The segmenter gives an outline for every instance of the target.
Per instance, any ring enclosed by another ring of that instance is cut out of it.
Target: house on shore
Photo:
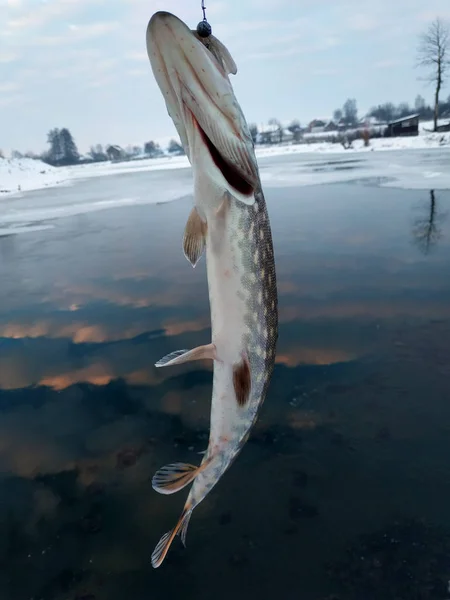
[[[307,129],[308,133],[312,133],[313,134],[327,132],[337,131],[338,125],[330,118],[316,118],[310,122]]]
[[[281,128],[277,125],[274,124],[270,125],[262,125],[259,129],[256,138],[256,144],[272,144],[286,142],[292,142],[294,138],[294,134],[289,130],[283,127]]]
[[[106,153],[110,161],[115,161],[122,160],[126,158],[126,152],[118,145],[109,145],[106,149]]]
[[[393,120],[388,123],[384,133],[385,137],[414,136],[419,135],[419,113],[415,113],[398,119]]]

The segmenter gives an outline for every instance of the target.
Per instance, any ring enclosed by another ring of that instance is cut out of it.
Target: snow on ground
[[[190,167],[190,164],[186,156],[167,156],[159,158],[136,160],[120,162],[112,162],[108,161],[104,162],[84,164],[70,167],[70,175],[72,179],[86,178],[116,174],[132,173],[145,171],[177,169]]]
[[[0,198],[2,194],[41,189],[47,186],[53,186],[63,182],[70,178],[70,172],[65,168],[56,168],[46,164],[41,161],[28,158],[14,159],[6,159],[0,158]]]
[[[0,159],[0,197],[9,193],[18,193],[70,182],[77,179],[150,171],[186,168],[190,167],[188,159],[184,156],[111,163],[107,162],[87,164],[64,168],[54,168],[38,160],[28,159]],[[304,144],[276,145],[256,148],[257,159],[262,159],[284,155],[289,156],[304,154],[323,155],[331,154],[338,155],[344,160],[354,155],[391,151],[437,149],[450,149],[450,133],[428,133],[424,130],[433,124],[426,122],[421,127],[421,135],[414,137],[386,138],[371,139],[369,147],[365,147],[362,140],[355,141],[352,148],[346,150],[338,143],[323,142]],[[264,180],[276,182],[277,177],[266,172]],[[443,186],[448,186],[446,177]],[[421,177],[426,179],[427,175],[422,173]]]
[[[398,150],[423,149],[439,148],[446,147],[450,149],[450,133],[424,133],[418,136],[410,137],[386,138],[375,138],[370,141],[370,146],[365,148],[363,140],[357,140],[352,144],[352,148],[345,151],[340,143],[320,142],[307,144],[277,145],[257,148],[256,153],[257,157],[285,154],[302,153],[323,153],[344,154],[348,155],[357,152],[386,151]]]
[[[420,134],[428,132],[432,132],[434,127],[434,123],[433,120],[429,120],[431,121],[419,121],[419,130]],[[449,120],[449,118],[444,118],[446,119],[438,119],[437,124],[438,126],[442,126],[448,124]]]
[[[362,152],[435,148],[446,147],[450,149],[450,133],[440,134],[424,134],[419,136],[399,138],[378,138],[371,140],[369,147],[364,147],[363,140],[357,140],[349,150],[344,150],[341,144],[327,142],[304,144],[299,144],[260,146],[256,146],[256,155],[258,159],[264,157],[311,153],[349,155]],[[147,171],[186,168],[191,167],[186,156],[166,157],[114,163],[109,162],[89,164],[70,167],[70,175],[72,179],[84,178]]]

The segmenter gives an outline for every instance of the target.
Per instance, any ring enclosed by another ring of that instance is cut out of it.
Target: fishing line
[[[201,8],[203,15],[203,20],[198,23],[197,28],[197,32],[200,37],[205,38],[211,35],[212,31],[212,29],[206,18],[206,11],[205,0],[201,0]]]

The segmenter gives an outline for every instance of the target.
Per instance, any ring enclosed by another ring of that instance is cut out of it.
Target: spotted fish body
[[[194,178],[194,205],[186,226],[183,243],[185,255],[194,267],[206,248],[207,273],[211,316],[212,339],[210,344],[191,350],[176,351],[155,363],[158,368],[198,359],[212,359],[214,367],[209,444],[200,466],[177,463],[161,468],[152,479],[154,490],[164,494],[171,494],[193,483],[183,511],[176,527],[162,537],[152,556],[152,565],[157,568],[162,563],[175,536],[179,533],[184,544],[191,512],[205,497],[228,468],[245,443],[265,397],[274,366],[278,326],[276,275],[270,225],[251,136],[228,77],[237,70],[229,52],[214,35],[202,40],[175,16],[165,12],[158,12],[151,18],[147,31],[147,49],[153,72],[192,166]]]

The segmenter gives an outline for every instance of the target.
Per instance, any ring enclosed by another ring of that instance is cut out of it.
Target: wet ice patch
[[[0,226],[0,237],[3,237],[20,234],[42,231],[55,228],[54,226],[49,224],[28,224],[24,223],[16,224],[13,223],[8,226]]]
[[[345,156],[330,158],[330,155],[290,155],[265,157],[260,160],[260,168],[262,184],[268,187],[283,187],[317,185],[336,183],[358,183],[408,189],[450,189],[450,149],[435,151],[403,151],[357,154],[345,153]]]

